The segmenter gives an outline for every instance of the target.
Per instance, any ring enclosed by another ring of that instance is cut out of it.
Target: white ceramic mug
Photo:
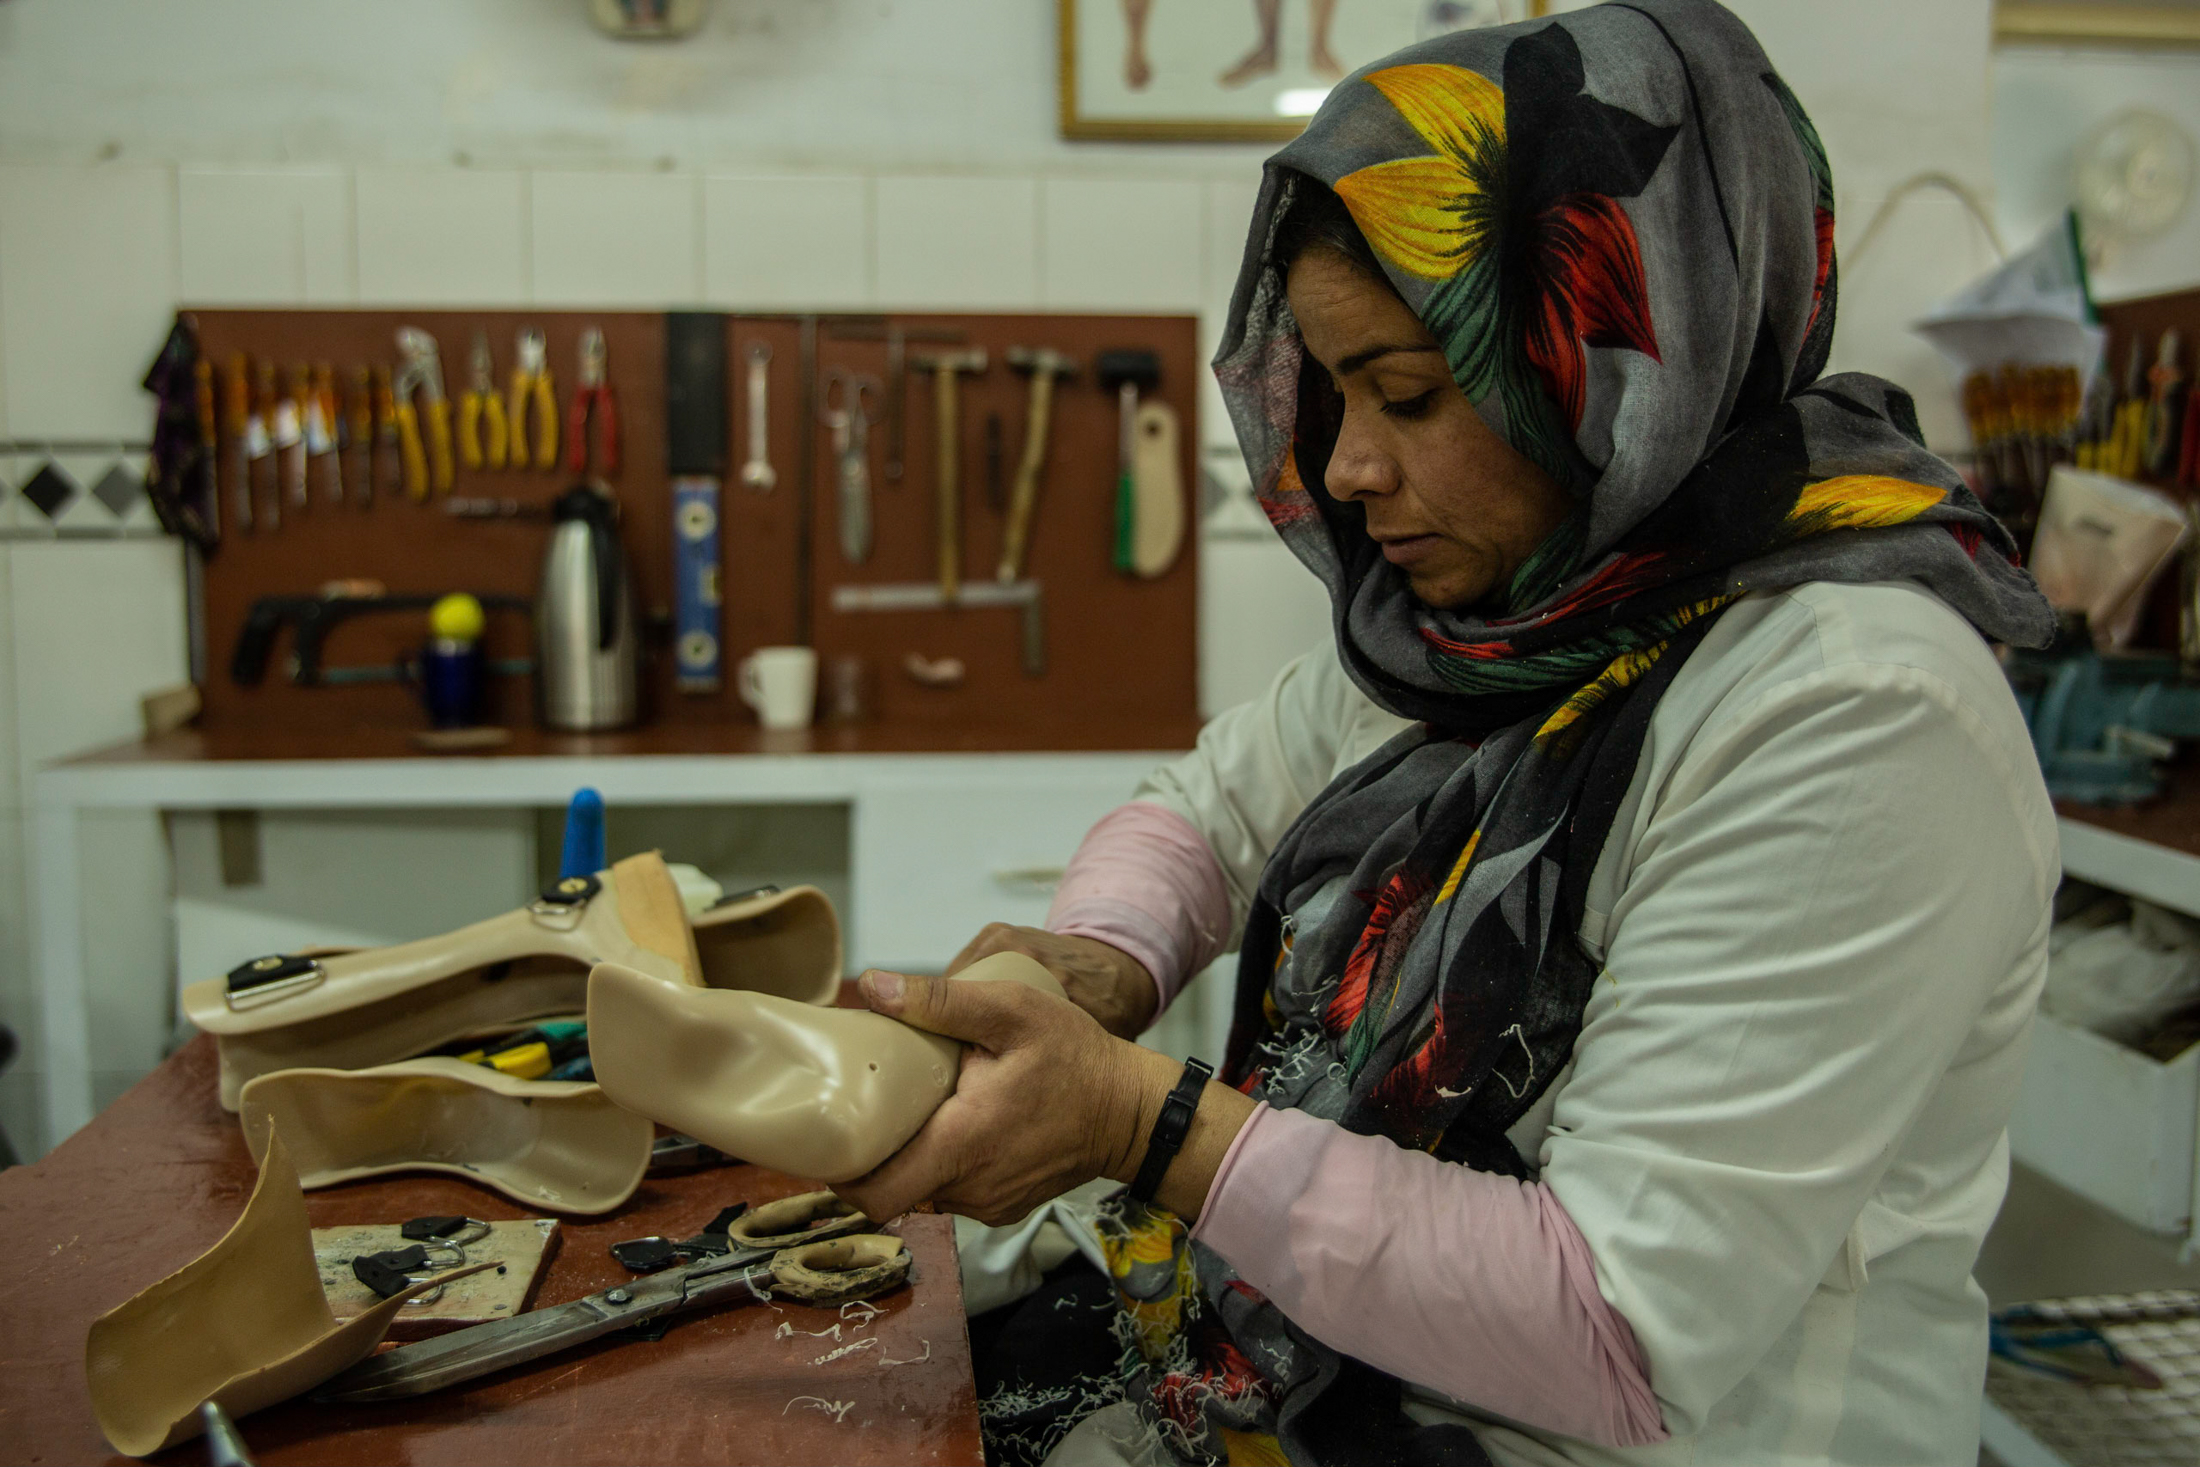
[[[792,730],[805,728],[812,724],[816,698],[817,658],[813,648],[794,646],[761,647],[740,662],[738,669],[738,685],[741,698],[756,712],[763,727],[772,730]]]

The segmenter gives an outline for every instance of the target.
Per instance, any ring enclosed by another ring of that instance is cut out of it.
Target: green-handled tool
[[[1112,388],[1117,392],[1119,411],[1119,458],[1112,563],[1117,572],[1133,573],[1136,537],[1135,432],[1141,391],[1159,386],[1160,372],[1159,354],[1145,349],[1109,349],[1101,351],[1096,358],[1096,376],[1103,389]]]

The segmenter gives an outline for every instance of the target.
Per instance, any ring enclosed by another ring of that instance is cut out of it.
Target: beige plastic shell
[[[361,1070],[293,1069],[257,1077],[242,1089],[240,1113],[245,1139],[257,1159],[275,1128],[288,1140],[306,1190],[398,1171],[439,1171],[480,1183],[530,1206],[583,1215],[610,1211],[631,1197],[648,1166],[655,1130],[647,1120],[615,1105],[595,1083],[518,1080],[488,1067],[445,1057],[431,1057]]]
[[[257,1184],[238,1222],[206,1253],[97,1319],[86,1336],[85,1367],[95,1420],[111,1445],[128,1456],[144,1456],[201,1434],[200,1403],[212,1399],[236,1419],[309,1390],[372,1353],[407,1300],[432,1285],[418,1284],[339,1326],[321,1286],[298,1177],[278,1132],[268,1138]],[[126,1252],[112,1260],[117,1270],[127,1270],[131,1260]]]
[[[962,1045],[866,1010],[820,1008],[758,993],[684,988],[616,964],[602,964],[591,973],[588,1011],[591,1053],[598,1082],[618,1104],[748,1161],[800,1177],[836,1184],[863,1176],[901,1147],[955,1088]],[[957,976],[956,981],[1013,981],[1060,997],[1061,986],[1042,965],[1018,953],[984,958]]]
[[[673,878],[656,852],[622,860],[601,876],[602,890],[576,914],[524,908],[429,939],[394,946],[322,954],[323,981],[268,1002],[233,1010],[222,978],[194,983],[182,994],[185,1014],[218,1041],[221,1105],[235,1111],[244,1084],[261,1075],[294,1068],[362,1069],[411,1058],[455,1040],[498,1032],[584,1007],[588,968],[611,960],[671,983],[756,988],[809,1002],[830,1003],[837,993],[841,952],[839,924],[828,899],[812,886],[730,903],[690,924]]]

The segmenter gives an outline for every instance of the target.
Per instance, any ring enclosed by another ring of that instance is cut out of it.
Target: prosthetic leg
[[[614,962],[595,968],[587,991],[591,1053],[599,1084],[618,1104],[744,1160],[798,1176],[833,1183],[861,1177],[899,1149],[956,1088],[962,1045],[868,1010],[820,1008],[757,992],[713,991],[681,986]],[[1022,954],[1004,953],[980,961],[957,975],[956,981],[1011,981],[1059,996],[1062,988],[1044,967]]]
[[[649,852],[620,862],[605,872],[557,881],[527,907],[437,937],[380,949],[326,950],[261,958],[184,990],[182,1008],[195,1025],[215,1036],[220,1058],[221,1104],[235,1111],[244,1085],[258,1076],[299,1068],[357,1070],[407,1060],[457,1039],[500,1032],[585,1008],[587,971],[608,960],[673,986],[748,989],[802,1004],[830,1004],[837,992],[842,954],[837,920],[824,894],[808,886],[736,897],[690,921],[662,857]]]
[[[263,1161],[272,1133],[288,1138],[302,1188],[313,1189],[362,1177],[409,1170],[445,1172],[485,1185],[530,1206],[585,1215],[610,1211],[631,1196],[649,1165],[654,1129],[649,1121],[613,1104],[594,1083],[520,1080],[481,1065],[444,1057],[430,1057],[361,1070],[297,1069],[262,1075],[243,1086],[240,1121],[255,1161]]]

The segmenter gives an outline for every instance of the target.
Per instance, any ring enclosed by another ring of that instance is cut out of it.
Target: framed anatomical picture
[[[1059,0],[1060,130],[1067,138],[1165,140],[1285,140],[1297,134],[1335,83],[1355,69],[1414,43],[1448,31],[1527,19],[1544,13],[1548,0]]]

